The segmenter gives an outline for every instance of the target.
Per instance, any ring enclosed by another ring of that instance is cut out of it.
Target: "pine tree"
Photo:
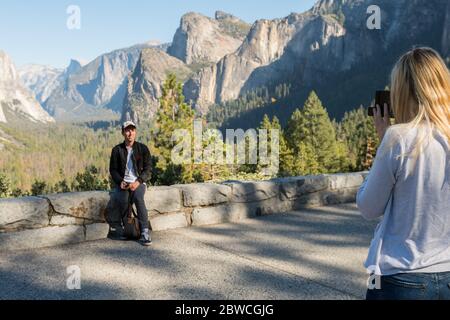
[[[349,152],[348,147],[346,141],[337,141],[336,146],[336,151],[332,168],[328,171],[331,173],[336,173],[340,172],[342,173],[346,172],[350,172],[352,167],[351,165],[351,161],[349,157]]]
[[[366,148],[365,157],[361,167],[362,170],[368,170],[371,168],[376,151],[375,150],[375,146],[373,141],[371,137],[369,137],[371,136],[367,137]]]
[[[366,109],[361,106],[360,108],[345,113],[342,121],[340,125],[341,129],[339,133],[339,138],[346,141],[349,151],[349,156],[351,164],[351,170],[354,171],[367,170],[367,165],[366,161],[367,155],[368,141],[370,140],[371,149],[369,150],[374,157],[376,151],[375,146],[379,144],[379,139],[376,133],[372,118],[367,115]]]
[[[107,190],[109,187],[109,181],[106,179],[101,179],[99,176],[99,171],[97,167],[92,165],[85,168],[84,172],[77,174],[73,183],[72,184],[72,189],[75,191],[86,191],[103,190]],[[64,185],[64,180],[62,183],[62,188],[68,187]]]
[[[39,195],[42,195],[46,193],[47,185],[45,181],[35,180],[31,188],[31,195],[35,196]]]
[[[306,101],[302,110],[296,109],[288,122],[286,130],[286,136],[289,147],[293,150],[295,156],[302,154],[307,160],[298,160],[312,165],[311,170],[301,169],[302,171],[322,173],[331,172],[336,172],[341,170],[340,166],[343,159],[343,146],[338,145],[334,126],[320,100],[313,90]],[[296,165],[296,173],[300,172],[298,168],[304,168],[303,164]]]
[[[230,176],[233,165],[226,165],[226,146],[223,139],[223,136],[216,131],[210,131],[208,130],[203,133],[203,164],[194,166],[198,177],[195,181],[217,181]],[[206,128],[207,124],[205,121],[203,128]]]
[[[270,165],[268,164],[263,164],[262,165],[259,150],[260,152],[259,147],[262,143],[262,139],[261,130],[266,130],[266,135],[267,139],[265,143],[266,145],[266,157],[269,161],[271,158],[271,130],[274,129],[278,129],[279,131],[279,128],[274,128],[274,127],[267,114],[264,114],[263,120],[261,121],[258,132],[258,159],[257,164],[254,171],[260,173],[266,168]]]
[[[193,164],[188,164],[176,165],[171,162],[171,153],[173,148],[177,142],[172,140],[172,135],[176,129],[184,129],[191,133],[193,128],[194,112],[190,106],[185,103],[185,98],[182,93],[182,84],[178,82],[174,74],[169,74],[163,85],[159,108],[156,115],[156,126],[152,133],[153,138],[151,142],[151,152],[155,155],[157,160],[155,166],[159,174],[157,184],[189,183],[194,181],[194,171]]]
[[[314,175],[322,172],[318,160],[317,155],[313,147],[309,144],[301,141],[298,145],[298,152],[294,159],[293,171],[293,175],[297,176],[306,175]]]
[[[327,171],[335,169],[333,165],[335,160],[336,152],[336,135],[333,126],[326,110],[322,105],[320,100],[313,90],[306,101],[302,111],[304,119],[304,126],[300,128],[300,140],[311,146],[317,156],[317,160],[320,167],[319,171]]]
[[[296,109],[291,116],[291,117],[288,122],[286,129],[286,138],[288,146],[294,151],[298,151],[298,144],[301,140],[304,135],[304,133],[302,129],[302,125],[303,127],[305,122],[302,112],[298,109]]]
[[[10,189],[11,185],[9,179],[4,174],[0,174],[0,198],[5,198],[10,196],[11,195],[11,191]]]
[[[279,176],[291,176],[296,175],[295,170],[295,159],[293,150],[289,147],[284,136],[284,134],[283,133],[280,137],[280,161]]]
[[[286,176],[295,175],[294,168],[295,164],[295,160],[293,150],[289,147],[285,136],[287,136],[282,128],[279,120],[275,115],[272,120],[271,129],[278,129],[279,131],[279,176]]]
[[[27,196],[30,194],[27,192],[22,191],[20,188],[15,188],[11,193],[11,197],[14,198],[20,197]]]

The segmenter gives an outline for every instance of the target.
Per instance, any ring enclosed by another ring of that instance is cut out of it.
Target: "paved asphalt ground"
[[[179,229],[153,233],[153,244],[149,247],[144,247],[133,241],[122,241],[103,240],[36,250],[1,253],[0,258],[0,299],[318,299],[364,299],[367,275],[362,265],[376,224],[365,221],[359,214],[355,204],[341,204],[248,219],[240,222],[196,228]],[[67,266],[78,265],[81,271],[81,290],[67,290]]]

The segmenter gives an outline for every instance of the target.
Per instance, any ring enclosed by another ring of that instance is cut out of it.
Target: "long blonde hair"
[[[424,123],[426,130],[420,130],[419,135],[419,140],[415,147],[414,156],[421,152],[425,140],[429,141],[433,133],[433,129],[438,129],[446,138],[448,143],[450,143],[450,73],[444,61],[436,51],[430,48],[424,47],[413,49],[402,56],[396,64],[391,73],[391,101],[396,123],[401,124],[408,128],[415,128]]]

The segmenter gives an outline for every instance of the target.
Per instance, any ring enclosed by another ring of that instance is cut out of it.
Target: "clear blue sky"
[[[179,24],[180,17],[186,12],[193,11],[212,17],[217,9],[233,14],[250,23],[260,19],[282,18],[293,12],[303,12],[311,8],[317,0],[146,0],[89,0],[43,0],[39,1],[23,0],[0,0],[0,49],[10,55],[17,66],[29,63],[44,64],[62,68],[66,66],[71,58],[90,61],[102,53],[152,40],[158,40],[162,42],[170,42]],[[66,12],[69,5],[78,5],[81,11],[81,30],[69,30],[66,25],[69,16]]]

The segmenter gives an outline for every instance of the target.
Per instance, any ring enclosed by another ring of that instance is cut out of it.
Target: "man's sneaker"
[[[107,237],[108,238],[112,240],[127,240],[127,239],[124,235],[123,228],[121,227],[110,227]]]
[[[143,232],[140,237],[139,242],[141,245],[148,246],[152,243],[151,236],[150,237],[150,232]]]

